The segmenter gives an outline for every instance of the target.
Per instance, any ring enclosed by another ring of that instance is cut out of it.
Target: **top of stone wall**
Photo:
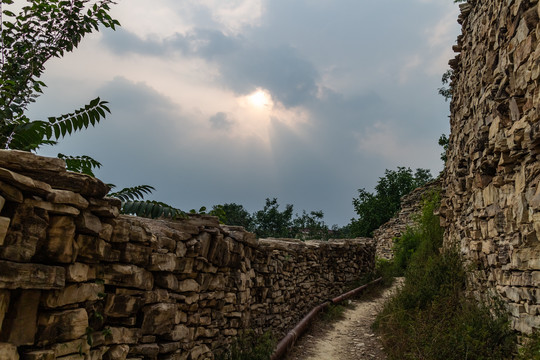
[[[99,179],[83,174],[71,172],[66,170],[65,162],[62,159],[39,156],[35,154],[28,152],[13,150],[0,150],[0,180],[10,183],[24,192],[35,193],[42,196],[48,196],[52,189],[65,190],[71,191],[86,196],[97,198],[102,198],[109,192],[110,188]],[[16,176],[7,169],[17,172]]]

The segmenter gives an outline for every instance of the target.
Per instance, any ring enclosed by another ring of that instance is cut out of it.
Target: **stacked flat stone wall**
[[[322,242],[303,242],[284,239],[258,240],[243,228],[220,225],[215,217],[195,215],[180,220],[155,220],[119,215],[120,201],[105,197],[108,187],[95,178],[66,171],[63,161],[22,152],[0,151],[0,359],[51,360],[139,359],[144,360],[210,359],[234,340],[243,329],[250,329],[260,334],[270,330],[278,338],[286,333],[313,307],[347,289],[352,282],[374,268],[375,244],[368,240],[349,240]]]
[[[509,0],[471,1],[460,5],[461,11],[458,22],[462,25],[462,33],[453,49],[459,54],[449,63],[453,69],[451,113],[451,131],[444,187],[445,191],[441,212],[446,229],[445,245],[459,248],[470,269],[469,288],[472,294],[483,301],[502,300],[511,315],[513,328],[527,333],[540,328],[540,43],[539,2],[529,0]]]
[[[402,235],[408,227],[414,226],[415,222],[415,216],[421,211],[424,198],[430,191],[440,190],[441,182],[440,178],[414,190],[410,193],[402,197],[401,202],[401,208],[398,214],[380,227],[374,231],[373,237],[376,243],[376,257],[389,260],[394,258],[393,250],[394,240]]]

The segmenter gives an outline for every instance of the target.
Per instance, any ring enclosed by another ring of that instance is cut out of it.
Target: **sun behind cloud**
[[[272,109],[273,103],[271,96],[266,90],[262,89],[257,89],[256,91],[251,94],[247,97],[250,104],[255,107],[258,108],[268,108]]]

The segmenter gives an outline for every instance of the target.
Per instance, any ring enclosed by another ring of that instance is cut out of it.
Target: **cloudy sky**
[[[152,0],[119,0],[111,14],[123,24],[117,31],[107,30],[86,37],[75,52],[50,62],[43,78],[49,88],[29,110],[33,120],[69,112],[97,96],[110,102],[111,114],[96,127],[65,139],[58,146],[41,149],[40,154],[55,156],[59,152],[74,155],[91,155],[104,165],[96,174],[103,180],[121,187],[148,184],[158,188],[152,197],[186,210],[232,202],[244,205],[250,211],[261,209],[267,197],[277,197],[280,204],[292,203],[297,211],[324,210],[326,223],[344,225],[355,215],[351,203],[359,188],[371,190],[385,170],[399,166],[429,168],[435,175],[442,169],[437,138],[448,131],[448,105],[437,92],[459,29],[456,21],[458,10],[451,0]]]

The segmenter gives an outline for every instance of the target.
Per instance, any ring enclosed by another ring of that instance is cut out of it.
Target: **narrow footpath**
[[[386,359],[379,337],[372,332],[371,326],[387,298],[393,294],[403,281],[398,278],[390,288],[362,295],[357,299],[353,299],[345,311],[342,319],[330,323],[326,323],[320,319],[316,320],[312,325],[310,331],[305,334],[297,343],[286,359],[291,360],[354,360],[373,359],[382,360]]]

